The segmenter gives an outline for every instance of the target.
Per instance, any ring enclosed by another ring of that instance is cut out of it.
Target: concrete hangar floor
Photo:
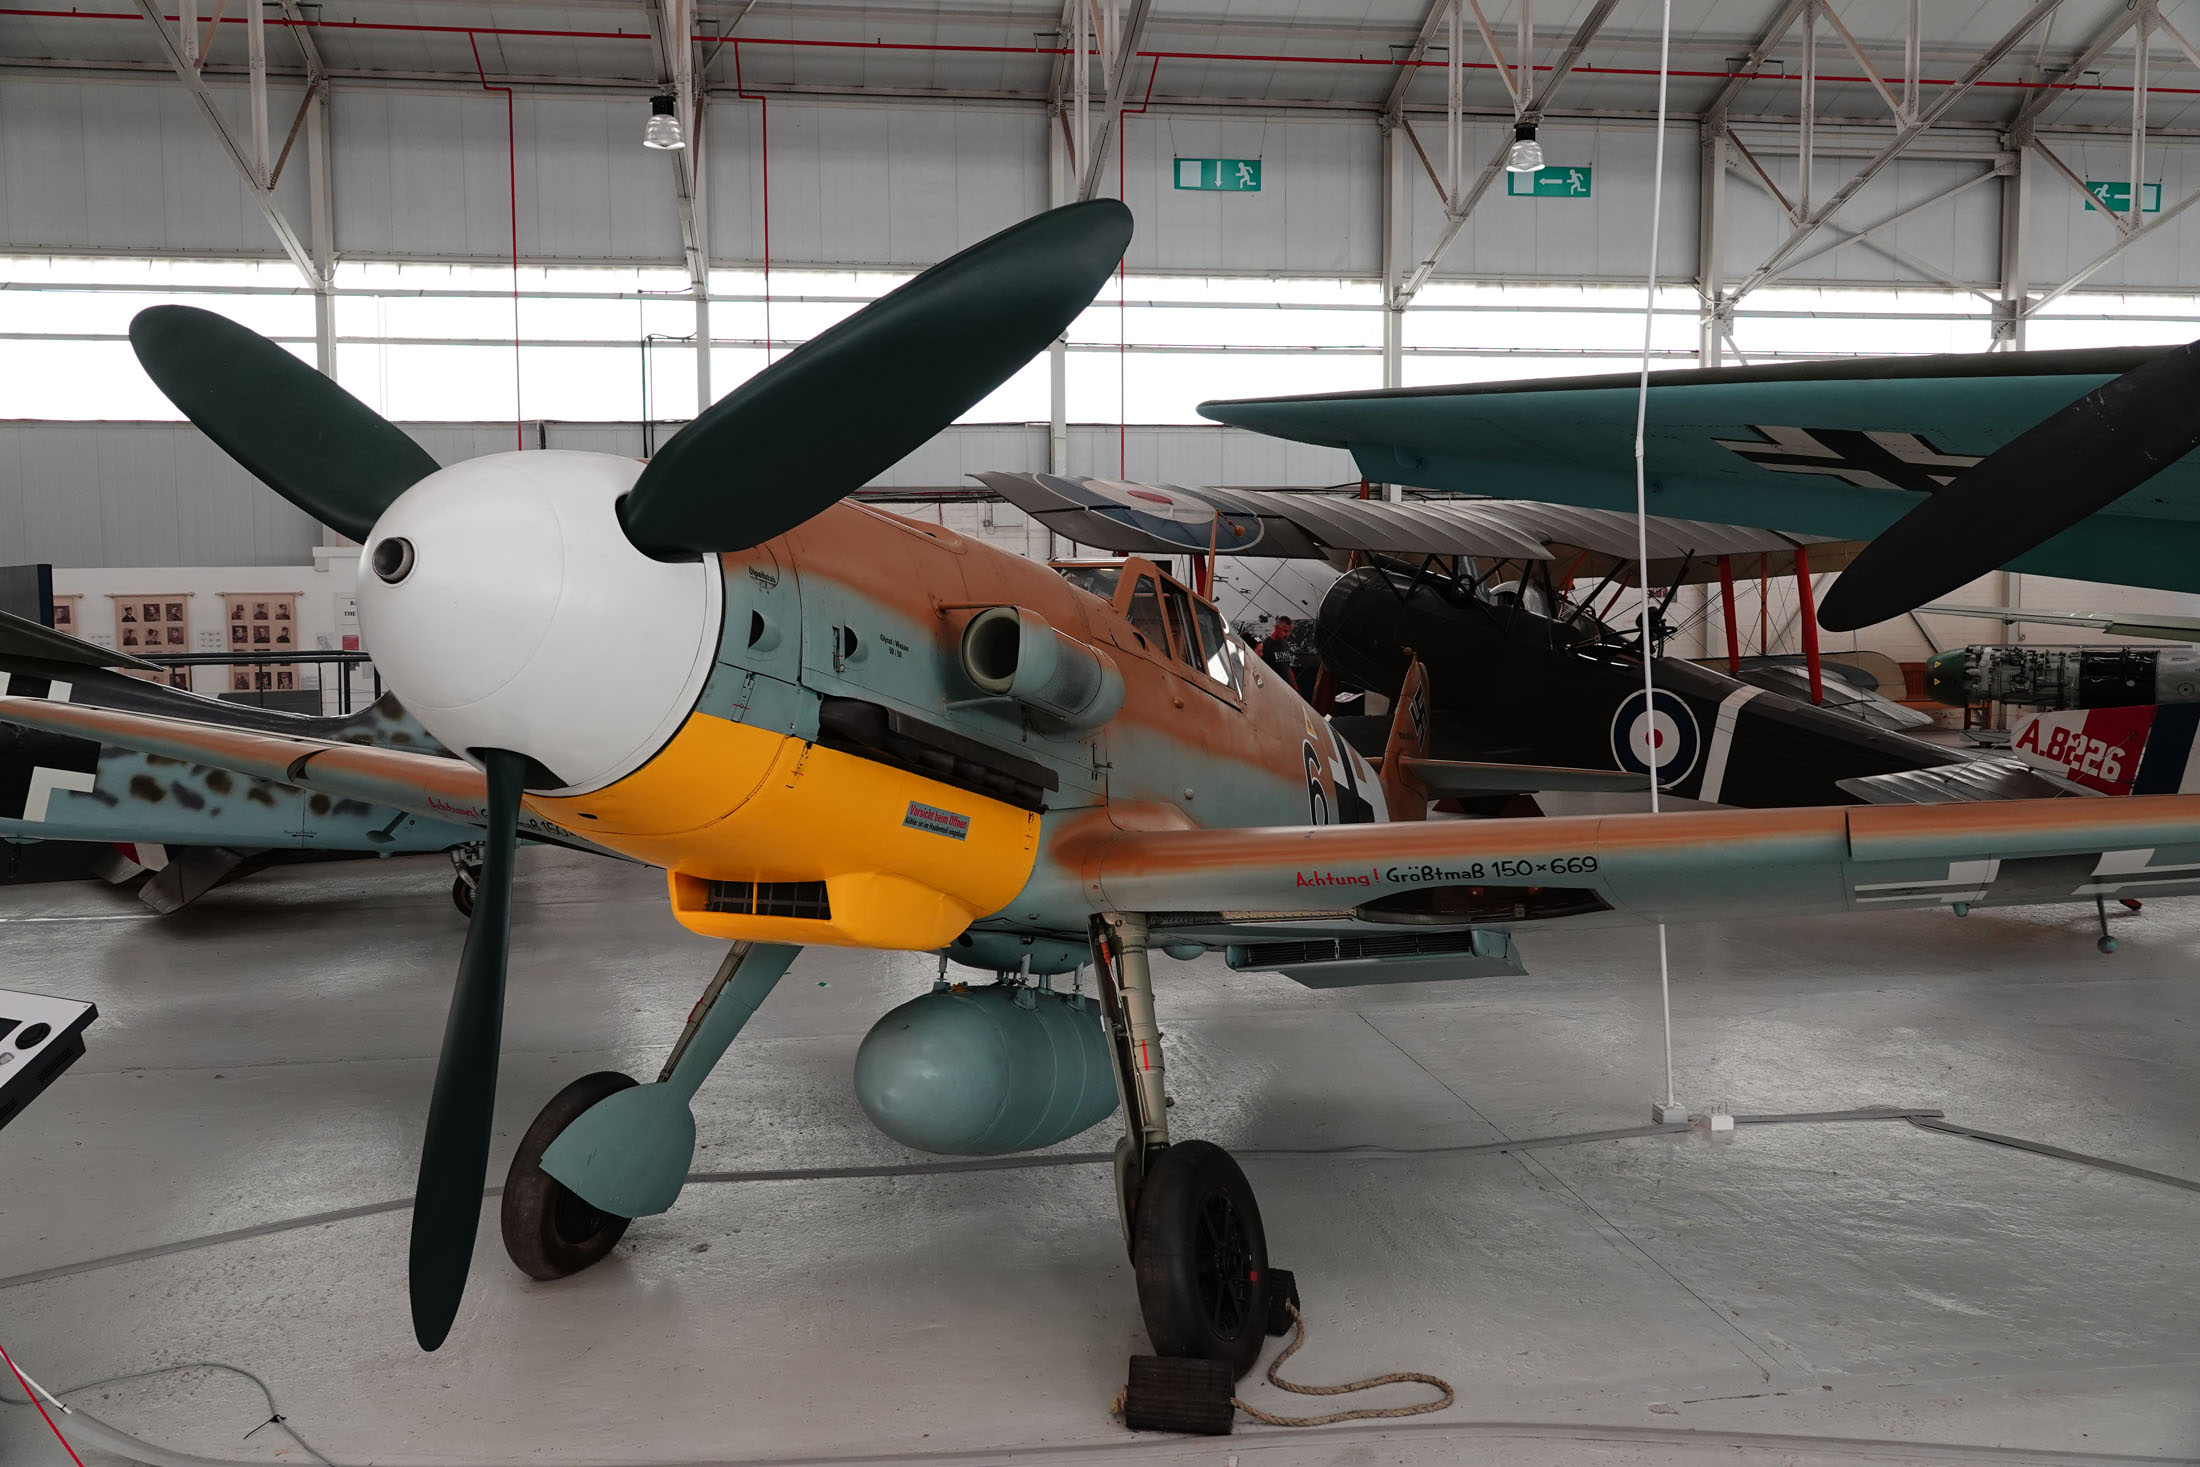
[[[7,982],[97,1001],[88,1055],[0,1136],[0,1344],[56,1389],[188,1362],[221,1362],[261,1377],[288,1423],[334,1464],[634,1464],[778,1461],[1564,1463],[2069,1461],[2200,1456],[2200,1193],[1893,1120],[1778,1124],[1496,1151],[1489,1143],[1637,1126],[1659,1081],[1656,977],[1645,933],[1526,937],[1527,978],[1322,993],[1204,961],[1157,968],[1179,1132],[1231,1146],[1258,1186],[1275,1258],[1300,1278],[1313,1333],[1290,1373],[1317,1382],[1406,1368],[1448,1376],[1460,1400],[1441,1416],[1292,1432],[1243,1423],[1231,1439],[1131,1437],[1107,1415],[1130,1354],[1146,1349],[1104,1166],[1031,1156],[993,1170],[938,1169],[870,1128],[847,1080],[864,1029],[933,978],[925,957],[809,951],[698,1098],[704,1181],[665,1216],[638,1222],[605,1265],[557,1284],[532,1284],[505,1261],[490,1207],[459,1326],[439,1355],[414,1348],[403,1293],[407,1194],[461,928],[440,859],[263,874],[164,920],[101,887],[48,885],[0,893]],[[1759,1115],[1893,1105],[2186,1178],[2200,1178],[2200,905],[2163,903],[2115,922],[2123,951],[2099,957],[2085,909],[1673,929],[1677,1060],[1683,1099]],[[493,1178],[541,1101],[576,1074],[607,1067],[652,1075],[718,954],[671,924],[651,873],[537,849],[523,854]],[[200,1367],[87,1389],[76,1403],[161,1446],[228,1461],[304,1462],[249,1379]],[[0,1407],[0,1461],[19,1467],[67,1461],[34,1412]],[[1327,1405],[1280,1396],[1251,1376],[1243,1393],[1280,1413]],[[1057,1151],[1106,1150],[1106,1126]]]

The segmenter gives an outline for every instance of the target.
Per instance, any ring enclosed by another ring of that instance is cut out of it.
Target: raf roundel
[[[1703,743],[1695,716],[1681,698],[1663,690],[1656,690],[1654,703],[1647,703],[1642,691],[1631,693],[1616,709],[1611,728],[1611,751],[1619,768],[1633,774],[1650,774],[1655,765],[1658,784],[1669,789],[1693,772]]]

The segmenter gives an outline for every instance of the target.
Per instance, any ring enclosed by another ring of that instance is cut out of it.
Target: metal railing
[[[369,653],[362,651],[336,651],[316,649],[278,652],[151,654],[144,659],[163,667],[186,668],[205,666],[301,669],[295,688],[275,687],[278,674],[255,675],[251,690],[223,689],[218,696],[263,707],[285,707],[301,701],[296,694],[318,693],[321,712],[342,715],[354,712],[355,699],[369,705],[383,694],[381,679]],[[316,687],[305,687],[302,668],[314,667]],[[357,687],[358,673],[364,669],[371,692]],[[333,676],[321,673],[323,667],[335,668]],[[336,706],[328,708],[331,692]]]

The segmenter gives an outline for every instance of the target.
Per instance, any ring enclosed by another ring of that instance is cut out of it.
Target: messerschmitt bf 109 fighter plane
[[[1152,956],[1221,951],[1232,964],[1324,983],[1457,976],[1515,967],[1511,933],[1538,922],[1860,911],[2200,888],[2200,799],[2067,800],[1975,808],[1798,809],[1525,820],[1410,822],[1423,761],[1407,705],[1380,775],[1226,632],[1214,609],[1140,559],[1066,575],[842,498],[956,418],[1062,332],[1112,272],[1131,234],[1122,205],[1098,200],[1038,215],[946,261],[772,365],[699,416],[650,461],[550,451],[492,455],[440,469],[401,432],[271,342],[199,310],[157,307],[132,325],[140,360],[182,410],[265,482],[367,547],[359,616],[379,666],[411,711],[466,763],[103,710],[0,699],[0,716],[404,808],[482,808],[488,855],[433,1084],[412,1223],[409,1287],[418,1342],[439,1347],[458,1314],[482,1207],[508,953],[515,823],[525,810],[667,872],[674,917],[733,946],[656,1083],[592,1075],[553,1097],[521,1142],[500,1205],[507,1252],[539,1279],[600,1261],[633,1217],[671,1206],[692,1159],[691,1095],[805,944],[934,951],[1026,981],[936,989],[888,1013],[865,1037],[855,1068],[858,1097],[888,1134],[934,1151],[1011,1152],[1075,1135],[1123,1106],[1116,1195],[1156,1353],[1248,1366],[1270,1316],[1267,1245],[1253,1189],[1224,1150],[1171,1132]],[[1046,978],[1096,960],[1098,1012]]]

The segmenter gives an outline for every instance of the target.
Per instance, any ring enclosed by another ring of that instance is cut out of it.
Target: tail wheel
[[[513,1159],[501,1200],[501,1231],[509,1257],[524,1272],[538,1280],[554,1280],[582,1271],[609,1255],[632,1219],[600,1211],[541,1169],[540,1158],[556,1137],[584,1112],[608,1096],[638,1084],[632,1077],[616,1072],[596,1072],[571,1082],[548,1102],[523,1137]]]
[[[1266,1336],[1269,1315],[1267,1247],[1257,1202],[1242,1171],[1225,1150],[1204,1140],[1172,1144],[1154,1158],[1140,1186],[1134,1228],[1133,1255],[1142,1312],[1156,1355],[1220,1361],[1240,1377],[1252,1366]]]

